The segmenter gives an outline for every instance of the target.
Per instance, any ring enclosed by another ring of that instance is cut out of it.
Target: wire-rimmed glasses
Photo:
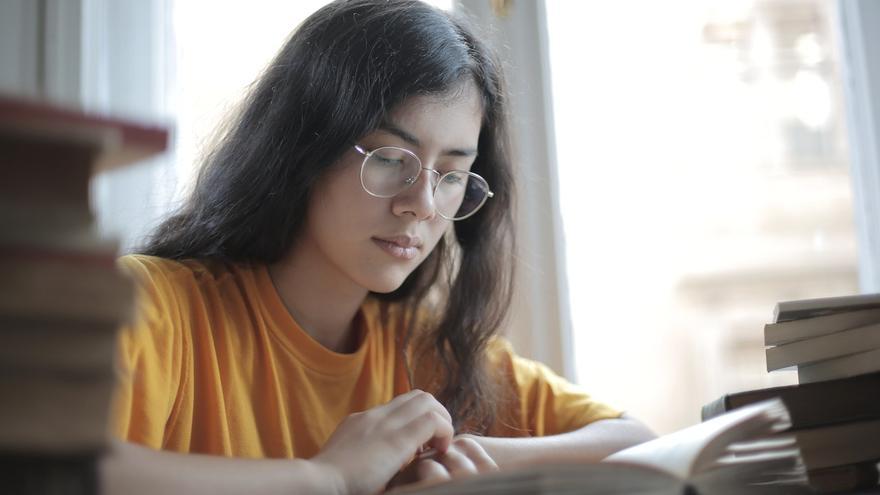
[[[364,190],[372,196],[383,198],[391,198],[406,190],[417,182],[423,169],[428,171],[432,181],[432,189],[436,211],[443,218],[454,221],[466,219],[476,213],[488,199],[494,196],[486,180],[474,172],[453,170],[442,174],[436,170],[425,168],[416,154],[404,148],[386,146],[369,151],[356,144],[355,149],[364,156],[360,172],[361,183]]]

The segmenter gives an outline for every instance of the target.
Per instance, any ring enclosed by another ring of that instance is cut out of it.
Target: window
[[[193,179],[198,158],[211,137],[215,128],[243,97],[248,86],[255,81],[295,28],[308,16],[329,2],[325,0],[284,1],[280,0],[256,0],[245,3],[238,2],[184,1],[178,0],[174,4],[174,19],[178,61],[177,66],[177,78],[179,97],[178,132],[178,173],[182,187],[189,188]],[[451,8],[451,0],[436,0],[431,3],[447,10]]]
[[[593,394],[627,409],[664,433],[697,421],[700,406],[725,392],[794,382],[794,373],[766,373],[762,332],[778,300],[858,292],[856,249],[837,57],[830,28],[834,3],[817,0],[795,0],[644,2],[546,2],[562,209],[578,378]]]

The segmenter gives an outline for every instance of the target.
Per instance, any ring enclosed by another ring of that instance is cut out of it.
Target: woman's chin
[[[369,291],[374,293],[387,294],[396,291],[403,284],[403,279],[393,281],[389,280],[371,284],[368,288]]]
[[[413,274],[418,265],[414,263],[401,264],[399,263],[391,264],[387,263],[385,264],[375,263],[367,266],[365,270],[360,271],[354,279],[364,288],[373,293],[385,294],[393,292],[397,290],[402,286],[409,276]]]
[[[384,294],[390,293],[399,289],[403,284],[412,271],[393,270],[379,274],[375,274],[367,280],[365,286],[370,292]]]

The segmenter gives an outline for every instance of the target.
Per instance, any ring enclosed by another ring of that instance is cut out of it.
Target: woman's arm
[[[241,494],[266,495],[298,493],[334,494],[333,478],[324,466],[305,460],[262,459],[258,460],[240,459],[215,456],[158,451],[132,443],[114,442],[109,453],[102,460],[100,466],[101,493],[108,495],[201,494]]]
[[[399,396],[385,404],[347,417],[334,432],[319,454],[310,459],[284,459],[250,460],[191,454],[181,454],[155,450],[123,442],[115,443],[110,453],[103,459],[100,467],[101,493],[112,495],[124,494],[215,495],[246,493],[250,495],[304,493],[339,495],[373,494],[382,491],[390,479],[425,445],[444,455],[452,443],[453,429],[450,416],[444,407],[429,394],[417,390]]]
[[[512,438],[483,437],[471,435],[465,435],[477,441],[494,460],[501,469],[535,462],[560,461],[587,462],[597,462],[617,451],[657,437],[644,424],[630,417],[624,416],[619,419],[608,419],[596,421],[572,432],[544,437]]]

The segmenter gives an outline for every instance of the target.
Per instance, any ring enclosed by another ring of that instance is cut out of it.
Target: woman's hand
[[[386,404],[349,416],[338,426],[321,451],[310,460],[329,476],[339,494],[372,494],[380,492],[392,477],[424,447],[432,449],[440,455],[445,454],[449,449],[454,433],[449,412],[431,395],[418,389],[395,398]]]
[[[388,488],[397,487],[413,483],[428,485],[453,479],[476,474],[497,471],[498,467],[496,463],[474,439],[467,436],[462,435],[456,437],[446,452],[427,451],[421,454],[411,463],[393,478]]]

